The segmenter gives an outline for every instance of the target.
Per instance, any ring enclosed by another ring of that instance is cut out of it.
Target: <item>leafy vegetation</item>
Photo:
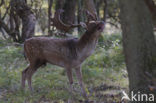
[[[27,88],[24,92],[20,88],[21,71],[25,69],[28,64],[23,55],[23,50],[22,46],[18,46],[12,42],[5,41],[1,40],[0,43],[0,103],[34,103],[45,102],[50,103],[54,102],[63,103],[68,101],[71,96],[68,90],[69,86],[68,85],[68,80],[63,69],[59,67],[49,64],[45,67],[40,68],[37,72],[33,77],[33,85],[34,91],[32,94]],[[127,78],[127,73],[125,69],[124,59],[122,51],[121,39],[121,35],[117,34],[108,35],[104,34],[100,39],[97,47],[93,55],[84,62],[82,67],[83,77],[90,100],[94,100],[99,102],[102,101],[121,101],[121,90],[123,89],[127,90],[128,81]],[[74,73],[74,82],[75,93],[74,91],[75,99],[75,103],[83,99],[79,92],[80,88],[77,82],[76,78]]]

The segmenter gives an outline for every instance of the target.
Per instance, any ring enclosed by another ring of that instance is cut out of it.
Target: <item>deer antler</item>
[[[86,10],[86,16],[87,14],[88,21],[97,21],[97,19],[98,19],[96,14],[94,13],[93,15],[90,11]]]
[[[83,26],[81,27],[86,28],[86,25],[85,24],[81,22],[80,24],[70,24],[72,25],[63,23],[60,17],[61,13],[65,11],[61,9],[58,9],[55,13],[54,18],[52,18],[52,22],[53,24],[52,25],[56,27],[56,29],[66,32],[70,32],[68,31],[76,27]]]
[[[91,13],[90,11],[86,10],[85,11],[87,18],[86,26],[87,25],[88,26],[90,21],[97,21],[98,19],[97,15],[95,14],[97,13]]]

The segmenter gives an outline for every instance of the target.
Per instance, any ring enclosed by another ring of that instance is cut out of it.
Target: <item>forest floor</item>
[[[80,94],[80,88],[74,73],[73,72],[74,78],[74,87],[77,92],[74,92],[74,100],[68,90],[69,87],[67,78],[64,69],[53,65],[48,64],[47,66],[39,69],[34,75],[32,81],[32,85],[34,90],[33,93],[30,93],[27,85],[25,91],[22,92],[20,83],[21,79],[21,72],[27,67],[28,63],[24,58],[23,54],[23,50],[22,46],[19,46],[12,42],[0,40],[0,103],[66,103],[70,102],[71,103],[85,103],[83,98]],[[82,68],[84,84],[85,84],[87,93],[88,93],[90,103],[121,103],[122,93],[123,89],[128,94],[128,79],[126,70],[124,62],[120,36],[107,36],[100,40],[98,45],[95,51],[95,53],[84,62]],[[100,41],[102,41],[102,45],[101,43]]]

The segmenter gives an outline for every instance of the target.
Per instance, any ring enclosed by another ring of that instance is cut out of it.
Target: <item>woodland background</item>
[[[71,95],[68,90],[68,81],[64,70],[56,66],[50,65],[47,66],[38,70],[33,77],[33,84],[34,92],[32,95],[27,89],[24,93],[20,88],[21,71],[25,69],[28,64],[23,55],[23,42],[28,38],[35,36],[51,36],[59,38],[77,37],[79,38],[85,31],[82,27],[76,28],[65,35],[59,35],[61,31],[55,29],[51,24],[51,19],[54,15],[54,12],[58,9],[63,9],[64,11],[61,17],[62,21],[67,24],[78,24],[86,21],[85,10],[96,10],[98,17],[102,20],[106,22],[106,26],[99,40],[94,54],[87,59],[83,64],[82,68],[84,82],[91,101],[97,103],[117,103],[121,102],[122,93],[123,89],[127,93],[130,91],[139,91],[147,93],[156,93],[156,50],[155,37],[156,13],[156,0],[0,0],[0,103],[66,103],[70,102]],[[84,100],[80,93],[80,88],[75,77],[74,78],[74,85],[78,92],[75,92],[76,98],[73,103],[83,102]],[[86,5],[93,1],[93,5]]]

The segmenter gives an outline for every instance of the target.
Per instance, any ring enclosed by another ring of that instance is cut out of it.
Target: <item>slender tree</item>
[[[63,9],[63,8],[65,1],[66,0],[56,0],[56,3],[55,10],[62,9]]]
[[[75,15],[76,5],[76,1],[74,0],[66,0],[63,8],[64,9],[63,18],[63,22],[67,24],[73,24],[75,20]]]
[[[107,6],[107,0],[102,1],[104,2],[103,13],[103,20],[106,21],[107,16],[107,12],[108,6],[107,8],[108,4]]]
[[[78,19],[77,18],[78,22],[78,23],[83,22],[85,21],[85,17],[83,7],[84,9],[84,0],[78,0],[78,8],[77,13],[78,11],[77,15],[78,13],[77,17]],[[85,30],[80,27],[78,27],[78,31],[80,35],[82,31],[83,32]]]
[[[49,3],[48,8],[48,33],[50,36],[51,32],[51,20],[52,12],[52,8],[53,0],[49,0],[48,3]]]

